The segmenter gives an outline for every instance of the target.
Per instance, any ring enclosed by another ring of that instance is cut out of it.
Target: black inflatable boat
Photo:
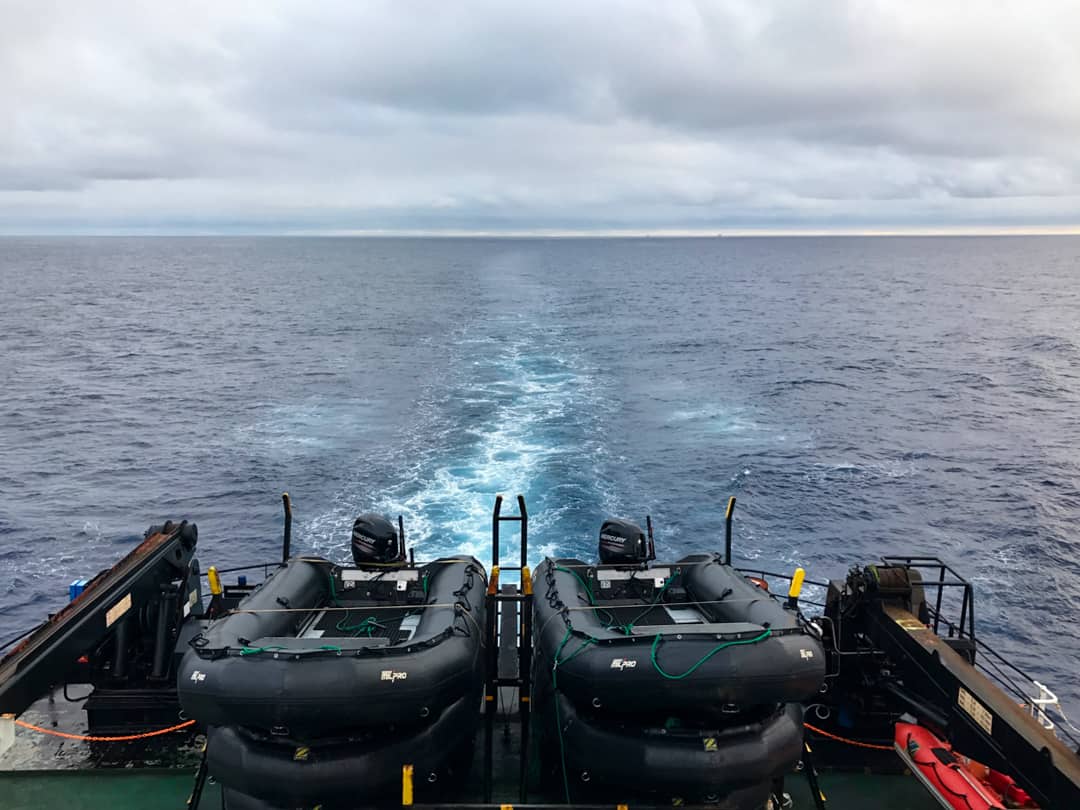
[[[326,808],[356,805],[396,795],[400,790],[402,763],[414,765],[417,784],[433,798],[449,786],[459,787],[471,761],[478,714],[478,702],[471,696],[462,698],[443,711],[431,724],[402,735],[389,728],[307,742],[291,740],[238,728],[212,728],[208,736],[207,754],[209,767],[233,796],[229,810],[239,807],[293,808],[318,805]]]
[[[719,555],[694,554],[672,563],[656,563],[643,531],[628,521],[610,520],[601,529],[599,566],[572,559],[544,560],[534,575],[536,646],[535,686],[538,710],[547,714],[546,728],[560,757],[569,795],[571,778],[614,784],[618,774],[635,773],[635,789],[662,793],[677,785],[700,801],[722,798],[730,807],[759,807],[771,781],[793,766],[802,751],[801,701],[817,693],[825,676],[825,652],[797,615],[723,561]]]
[[[297,736],[430,719],[466,694],[478,692],[483,679],[481,654],[485,577],[481,564],[472,557],[445,557],[424,565],[382,564],[346,569],[319,558],[295,558],[272,575],[236,611],[215,622],[184,656],[178,675],[179,698],[187,715],[210,726],[238,725]]]
[[[294,807],[328,802],[372,800],[398,778],[402,762],[416,763],[430,784],[461,771],[458,753],[469,748],[478,723],[483,677],[483,637],[486,577],[482,564],[468,556],[446,557],[421,565],[407,564],[403,539],[389,522],[377,515],[361,515],[353,526],[354,567],[342,567],[320,558],[294,558],[274,573],[233,611],[213,621],[185,655],[178,671],[178,693],[185,714],[208,727],[207,760],[237,806]]]
[[[713,805],[734,810],[750,807],[758,810],[765,806],[772,781],[800,759],[803,737],[803,713],[800,704],[773,706],[729,720],[726,725],[709,728],[707,723],[681,723],[673,718],[655,718],[642,726],[625,717],[604,719],[579,710],[565,695],[556,694],[567,780],[578,790],[595,783],[610,795],[613,786],[666,803],[672,800]]]

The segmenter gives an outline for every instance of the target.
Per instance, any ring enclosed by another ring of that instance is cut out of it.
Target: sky
[[[1067,1],[837,0],[450,2],[301,2],[197,0],[179,2],[0,0],[0,233],[626,233],[1080,231],[1080,2]]]

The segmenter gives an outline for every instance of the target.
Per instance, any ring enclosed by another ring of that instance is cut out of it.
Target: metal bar
[[[259,568],[263,568],[265,576],[269,567],[280,567],[280,562],[275,562],[271,563],[267,562],[229,568],[217,568],[217,574],[222,574],[253,570]],[[204,572],[203,576],[208,576]]]
[[[938,635],[939,629],[943,595],[944,591],[942,586],[945,580],[945,567],[943,563],[939,571],[939,586],[938,586],[936,603],[934,621],[934,633]]]
[[[486,606],[485,627],[486,660],[484,718],[483,796],[484,802],[490,802],[492,794],[494,723],[497,706],[496,700],[498,675],[498,644],[496,628],[497,599],[499,572],[498,566],[493,566],[485,599]]]
[[[492,568],[500,566],[499,540],[500,526],[500,516],[503,498],[502,494],[497,494],[495,500],[493,511],[492,544]]]
[[[725,548],[724,561],[726,565],[731,565],[732,559],[732,524],[733,516],[736,500],[735,496],[730,496],[728,503],[725,518]]]
[[[969,605],[968,617],[970,638],[975,642],[975,619],[974,596],[973,586],[969,585],[965,591]],[[977,643],[972,652],[972,663],[974,663],[974,658],[977,651]]]
[[[284,512],[284,523],[282,547],[282,564],[288,563],[291,553],[291,539],[292,517],[291,501],[289,495],[286,491],[282,496]]]
[[[812,752],[809,743],[804,742],[802,759],[803,769],[806,774],[808,782],[816,810],[826,810],[826,800],[823,792],[820,787],[818,777],[818,773],[813,761]]]
[[[525,567],[528,563],[527,559],[528,537],[528,519],[527,508],[523,494],[517,494],[517,500],[521,522],[520,537],[520,566]]]
[[[965,634],[965,626],[968,612],[969,590],[966,586],[963,592],[960,617],[958,625],[959,635],[962,639]]]
[[[531,723],[531,671],[533,616],[533,592],[529,568],[523,569],[522,584],[522,592],[525,599],[520,603],[521,615],[521,635],[519,639],[519,717],[521,728],[521,746],[519,776],[520,793],[519,800],[523,803],[527,801],[528,791],[528,778],[529,746]]]
[[[208,774],[206,747],[204,742],[201,760],[196,773],[193,789],[186,803],[187,810],[198,810]]]

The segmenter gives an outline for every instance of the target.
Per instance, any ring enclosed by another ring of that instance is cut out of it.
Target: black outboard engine
[[[404,550],[400,544],[397,530],[392,523],[379,514],[367,513],[357,517],[353,524],[351,545],[354,562],[358,566],[375,563],[387,564],[404,560]]]
[[[648,561],[648,548],[645,534],[639,525],[627,520],[612,518],[604,522],[601,528],[599,542],[599,557],[602,564],[638,565]]]

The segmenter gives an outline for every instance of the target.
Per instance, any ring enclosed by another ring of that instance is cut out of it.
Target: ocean
[[[344,560],[353,516],[369,509],[403,517],[408,540],[420,558],[463,550],[488,559],[493,496],[526,495],[533,562],[546,553],[593,558],[600,523],[608,515],[653,520],[660,555],[722,548],[725,501],[736,495],[735,554],[746,565],[827,579],[886,554],[941,555],[975,584],[978,629],[1080,710],[1080,238],[360,239],[359,238],[0,238],[0,642],[64,604],[69,582],[109,566],[134,546],[148,525],[182,517],[198,522],[203,566],[272,560],[280,553],[282,491],[294,499],[294,549]]]

